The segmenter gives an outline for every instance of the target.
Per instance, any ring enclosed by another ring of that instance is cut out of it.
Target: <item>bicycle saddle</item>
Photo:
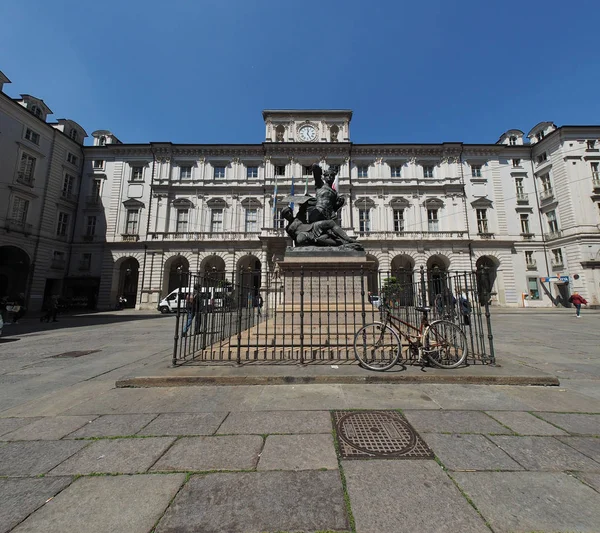
[[[429,307],[415,307],[415,310],[421,312],[429,312],[431,308]]]

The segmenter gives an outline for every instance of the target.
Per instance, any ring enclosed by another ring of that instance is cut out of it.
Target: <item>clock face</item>
[[[310,125],[303,125],[299,130],[299,136],[300,140],[309,142],[315,140],[317,135],[314,126]]]

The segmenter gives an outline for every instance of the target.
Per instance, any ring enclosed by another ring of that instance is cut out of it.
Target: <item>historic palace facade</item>
[[[60,290],[66,296],[94,301],[100,309],[113,307],[120,294],[138,308],[156,308],[159,299],[178,286],[178,268],[195,272],[255,272],[253,282],[259,288],[274,271],[291,241],[286,235],[280,214],[292,195],[314,194],[314,184],[308,170],[313,163],[339,168],[339,192],[348,199],[340,214],[342,226],[364,243],[368,268],[390,271],[405,280],[419,267],[438,272],[475,269],[486,266],[494,271],[493,304],[503,306],[551,306],[579,290],[591,304],[600,304],[600,126],[556,126],[550,122],[539,123],[526,135],[517,129],[504,132],[495,144],[354,144],[350,134],[351,110],[264,110],[265,138],[256,144],[212,145],[158,143],[122,144],[110,130],[94,131],[93,146],[79,147],[84,166],[74,171],[75,184],[69,187],[66,175],[71,175],[68,154],[78,154],[72,137],[61,132],[59,156],[37,155],[48,166],[56,165],[62,172],[45,170],[35,177],[33,189],[23,182],[23,153],[35,157],[40,151],[26,139],[30,118],[13,140],[0,135],[0,153],[16,151],[8,166],[3,156],[0,208],[0,244],[20,248],[39,267],[26,240],[39,238],[45,259],[64,258]],[[49,210],[23,213],[19,201],[33,201],[47,182]],[[42,281],[24,286],[32,303],[42,299]],[[0,265],[0,276],[9,291],[14,274]],[[16,239],[18,217],[29,233]],[[85,135],[74,122],[63,121],[64,126]],[[39,127],[50,138],[50,129]]]

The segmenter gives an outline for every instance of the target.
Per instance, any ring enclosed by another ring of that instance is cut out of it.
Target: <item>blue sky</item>
[[[299,108],[353,109],[351,135],[354,143],[405,142],[438,142],[493,143],[507,129],[518,128],[527,132],[540,121],[550,120],[558,124],[600,124],[600,79],[598,33],[600,4],[597,0],[524,2],[371,0],[282,0],[112,1],[31,0],[27,3],[0,1],[0,68],[13,82],[4,89],[13,98],[24,92],[42,98],[55,113],[53,118],[73,118],[87,130],[110,129],[124,142],[167,141],[185,143],[260,143],[264,135],[262,109]]]

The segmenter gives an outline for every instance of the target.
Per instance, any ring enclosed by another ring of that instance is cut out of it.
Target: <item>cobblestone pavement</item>
[[[115,389],[114,381],[170,356],[172,317],[132,312],[98,314],[86,317],[64,317],[55,325],[37,324],[30,320],[6,329],[0,347],[0,531],[5,532],[249,532],[501,532],[600,531],[600,313],[589,311],[576,321],[567,310],[494,312],[494,332],[498,356],[559,376],[561,387],[412,384],[394,385],[299,385]],[[400,410],[436,455],[434,460],[341,459],[335,441],[331,410],[380,409]],[[68,352],[99,350],[79,357],[54,357]]]

